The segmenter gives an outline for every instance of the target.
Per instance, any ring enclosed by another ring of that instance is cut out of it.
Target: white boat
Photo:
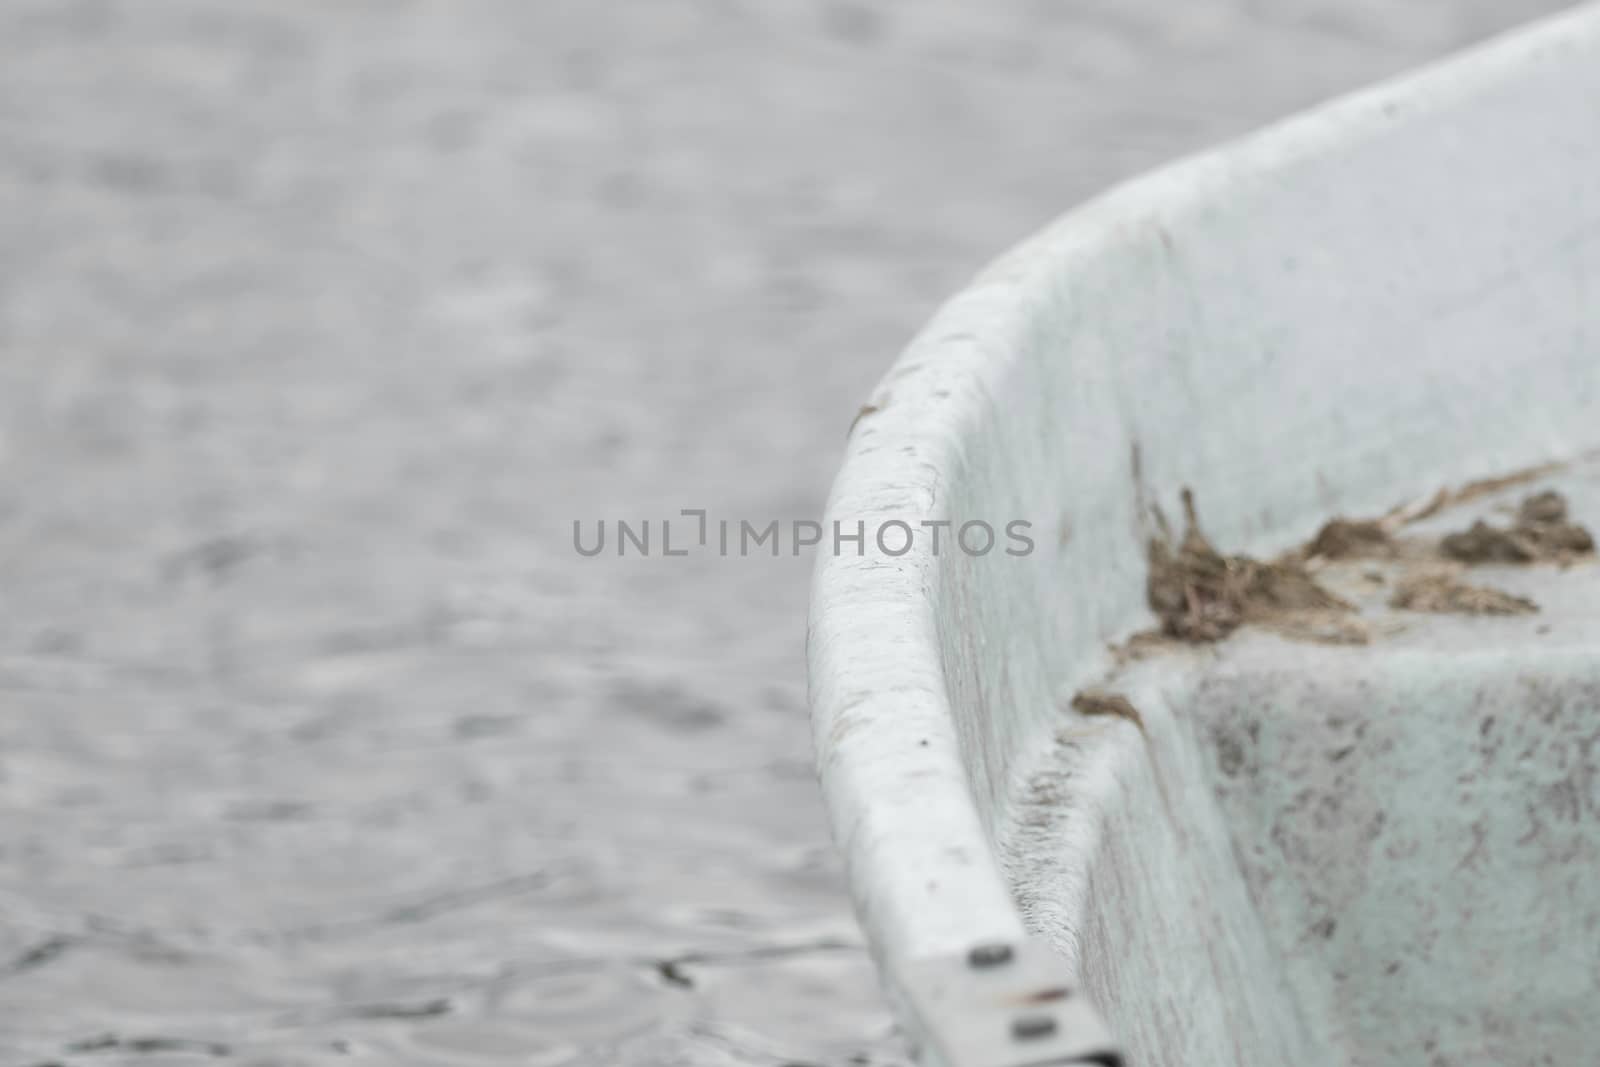
[[[1532,561],[1445,553],[1443,536],[1473,524],[1516,543],[1520,505],[1533,494],[1562,493],[1573,523],[1600,517],[1600,8],[1587,6],[1134,181],[1068,215],[997,262],[940,310],[891,369],[852,428],[815,574],[808,648],[817,762],[861,922],[920,1062],[954,1067],[1126,1062],[1131,1065],[1594,1064],[1600,1037],[1600,571],[1581,548]],[[1285,555],[1340,606],[1279,621],[1245,607],[1212,634],[1206,590],[1181,582],[1164,624],[1187,640],[1128,640],[1154,626],[1151,539],[1179,540],[1184,488],[1212,545],[1263,561],[1294,552],[1335,516],[1367,518],[1393,545]],[[1435,604],[1403,592],[1421,582],[1467,595]]]

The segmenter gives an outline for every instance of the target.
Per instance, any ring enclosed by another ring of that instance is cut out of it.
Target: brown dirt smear
[[[877,413],[883,409],[879,405],[870,403],[862,406],[849,424],[846,434],[847,439],[851,436],[859,423],[865,418]]]
[[[1503,475],[1475,480],[1453,489],[1441,488],[1425,503],[1419,506],[1402,506],[1390,514],[1404,524],[1412,524],[1432,517],[1442,511],[1519,485],[1525,485],[1563,469],[1567,464],[1563,462],[1552,462],[1526,468]]]
[[[1274,618],[1259,620],[1255,624],[1288,639],[1303,642],[1331,645],[1364,645],[1370,643],[1373,630],[1351,608],[1321,611],[1307,611],[1282,614]]]
[[[1401,583],[1390,602],[1391,606],[1397,609],[1417,612],[1504,616],[1538,613],[1539,608],[1533,601],[1494,589],[1467,584],[1452,574],[1435,573],[1409,578]]]
[[[1406,521],[1392,515],[1373,520],[1332,519],[1299,551],[1300,558],[1335,560],[1446,559],[1469,564],[1558,562],[1566,563],[1595,551],[1595,540],[1586,528],[1569,520],[1566,499],[1560,494],[1549,490],[1525,497],[1512,526],[1498,527],[1479,519],[1468,528],[1445,536],[1436,542],[1398,536],[1398,530]],[[1527,473],[1484,481],[1450,495],[1457,502],[1526,480]]]
[[[1570,562],[1575,557],[1594,553],[1594,539],[1587,529],[1568,520],[1567,500],[1557,492],[1547,491],[1524,498],[1513,525],[1499,528],[1479,519],[1468,529],[1442,537],[1438,547],[1441,555],[1467,564],[1498,563]]]
[[[1399,610],[1505,616],[1539,611],[1532,601],[1432,571],[1405,576],[1403,572],[1432,563],[1568,563],[1597,549],[1591,531],[1569,519],[1567,500],[1551,489],[1524,497],[1512,526],[1497,527],[1483,521],[1437,540],[1402,535],[1405,527],[1449,508],[1538,479],[1567,465],[1554,462],[1440,491],[1421,507],[1398,508],[1378,519],[1333,518],[1306,544],[1270,562],[1219,552],[1201,532],[1191,491],[1184,489],[1185,530],[1177,545],[1159,509],[1151,507],[1160,531],[1148,544],[1147,602],[1161,621],[1160,629],[1139,633],[1110,650],[1120,664],[1181,645],[1211,644],[1250,624],[1292,639],[1327,644],[1367,644],[1374,633],[1355,606],[1321,586],[1315,576],[1323,561],[1382,560],[1402,567],[1390,606]],[[1382,571],[1367,571],[1366,580],[1380,585],[1389,579]]]
[[[1124,641],[1108,644],[1108,650],[1114,662],[1120,667],[1132,662],[1137,662],[1182,646],[1183,642],[1168,636],[1158,629],[1151,629],[1136,632]]]
[[[1216,550],[1200,530],[1192,493],[1185,489],[1182,496],[1186,522],[1185,534],[1175,550],[1166,537],[1153,537],[1149,546],[1148,604],[1161,619],[1161,630],[1166,636],[1190,643],[1208,643],[1221,640],[1246,623],[1267,626],[1296,638],[1360,644],[1366,636],[1353,625],[1328,627],[1330,616],[1354,613],[1354,606],[1324,589],[1315,581],[1298,555],[1292,554],[1275,561],[1260,561],[1244,555],[1226,556]]]
[[[1357,520],[1335,518],[1324,525],[1316,536],[1305,546],[1304,555],[1332,560],[1390,558],[1398,554],[1398,545],[1390,529],[1381,520]]]
[[[1071,707],[1080,714],[1092,716],[1112,716],[1125,719],[1133,723],[1143,732],[1145,728],[1141,714],[1124,695],[1106,690],[1090,688],[1080,691],[1072,698]]]

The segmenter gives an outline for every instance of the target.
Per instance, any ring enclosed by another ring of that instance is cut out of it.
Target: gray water
[[[899,347],[942,298],[1003,247],[1114,180],[1561,5],[1547,0],[812,2],[525,0],[0,0],[0,1064],[821,1064],[860,1067],[904,1062],[848,906],[811,770],[802,676],[808,558],[579,558],[571,522],[669,517],[688,507],[760,523],[816,516],[854,411]]]

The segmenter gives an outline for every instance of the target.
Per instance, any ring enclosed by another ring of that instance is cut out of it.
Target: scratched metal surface
[[[801,676],[807,559],[578,559],[571,520],[660,517],[689,506],[761,521],[815,516],[855,405],[936,301],[1008,243],[1114,179],[1561,5],[1545,0],[1084,2],[738,3],[728,0],[355,2],[6,0],[0,7],[0,931],[0,1064],[175,1063],[896,1064],[902,1056],[847,907],[811,775]]]

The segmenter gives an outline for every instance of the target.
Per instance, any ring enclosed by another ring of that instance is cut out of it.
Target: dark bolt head
[[[989,943],[975,946],[968,953],[969,966],[975,968],[987,968],[999,966],[1010,963],[1015,953],[1010,945],[1002,943]]]
[[[1014,1040],[1035,1040],[1050,1036],[1056,1031],[1057,1025],[1056,1021],[1052,1016],[1044,1015],[1021,1016],[1013,1020],[1011,1030]]]

